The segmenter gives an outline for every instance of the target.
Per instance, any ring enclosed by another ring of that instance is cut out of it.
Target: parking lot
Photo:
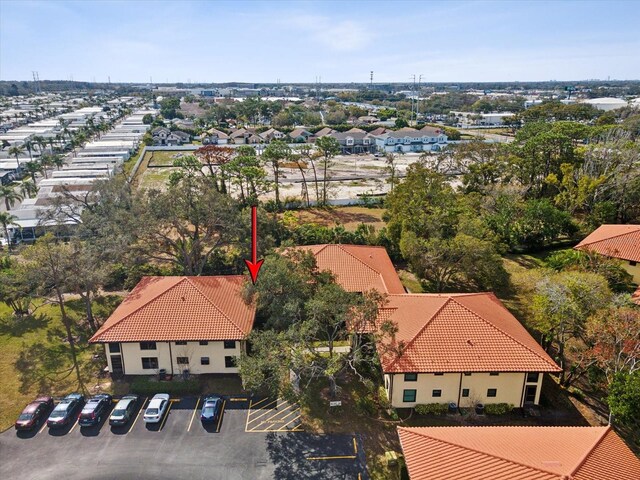
[[[0,478],[13,479],[85,478],[100,479],[124,478],[141,479],[187,478],[192,479],[366,479],[365,457],[360,438],[356,435],[312,435],[301,430],[299,406],[279,399],[235,397],[225,397],[221,416],[215,424],[203,426],[199,418],[201,399],[196,397],[173,399],[166,415],[159,424],[145,424],[141,417],[149,398],[142,398],[135,417],[125,427],[110,427],[106,418],[96,427],[82,427],[76,422],[60,430],[50,430],[42,423],[31,432],[17,432],[12,429],[0,434]]]

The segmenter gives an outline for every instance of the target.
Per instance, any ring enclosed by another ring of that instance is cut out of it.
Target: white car
[[[167,394],[156,394],[151,400],[148,405],[143,416],[144,423],[159,423],[163,417],[167,410],[170,400],[170,396]]]

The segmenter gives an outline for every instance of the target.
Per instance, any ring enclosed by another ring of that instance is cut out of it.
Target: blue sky
[[[253,81],[258,82],[313,82],[320,75],[323,82],[367,82],[372,69],[375,82],[407,81],[412,74],[422,74],[427,81],[500,81],[610,79],[640,79],[640,1],[463,1],[294,1],[136,1],[26,1],[0,0],[0,80],[27,80],[36,69],[42,79],[66,79],[123,82],[187,82]]]

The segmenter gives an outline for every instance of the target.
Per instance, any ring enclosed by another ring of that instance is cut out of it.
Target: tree
[[[24,147],[20,145],[14,145],[9,148],[8,153],[9,155],[13,155],[16,159],[18,169],[19,169],[21,165],[20,164],[19,157],[24,151]]]
[[[408,121],[403,118],[397,118],[395,121],[395,127],[397,128],[401,128],[408,127]]]
[[[177,111],[180,107],[180,99],[175,97],[168,97],[163,99],[160,103],[160,114],[166,119],[171,119],[179,116]]]
[[[7,212],[0,212],[0,224],[2,227],[4,236],[7,242],[7,248],[10,253],[12,246],[11,238],[9,232],[9,227],[14,225],[19,226],[16,222],[19,218]]]
[[[213,180],[215,189],[222,193],[227,193],[227,166],[232,160],[236,153],[233,148],[214,145],[208,145],[199,148],[194,152],[195,156],[208,168],[210,175]]]
[[[329,174],[329,169],[332,164],[332,160],[340,151],[340,143],[334,138],[327,135],[316,140],[315,145],[318,150],[321,154],[322,169],[323,173],[322,186],[320,205],[328,205],[328,185],[330,173]]]
[[[607,400],[608,402],[611,414],[620,422],[632,428],[640,426],[640,386],[640,371],[636,371],[632,373],[621,372],[616,375],[610,386]]]
[[[153,121],[153,115],[149,114],[145,114],[143,117],[142,122],[146,125],[150,125]]]
[[[257,157],[255,148],[248,146],[240,146],[235,151],[236,155],[226,166],[230,179],[231,184],[240,189],[240,198],[243,205],[257,205],[259,201],[259,197],[270,190],[272,184],[267,178],[266,173]]]
[[[35,285],[29,281],[26,267],[19,263],[13,264],[7,260],[0,270],[0,298],[12,309],[14,317],[20,319],[32,313],[32,301],[35,294]]]
[[[6,210],[8,211],[14,206],[16,202],[19,202],[23,200],[23,197],[15,190],[13,186],[9,185],[0,185],[0,199],[4,199]]]
[[[185,176],[165,191],[152,190],[135,197],[137,218],[136,249],[149,258],[174,265],[183,275],[200,275],[208,260],[214,252],[221,248],[238,242],[246,228],[246,223],[241,219],[239,202],[224,194],[218,192],[209,178]]]
[[[546,277],[537,284],[532,306],[535,326],[544,336],[547,349],[554,345],[557,349],[557,361],[563,370],[560,377],[560,383],[566,385],[575,379],[575,372],[568,376],[568,368],[565,350],[568,344],[575,340],[583,342],[585,335],[585,330],[587,319],[598,311],[603,305],[607,305],[613,299],[605,278],[598,274],[568,271],[553,274]]]
[[[25,251],[24,256],[27,262],[27,274],[33,283],[38,285],[38,293],[45,299],[52,299],[59,309],[62,322],[64,326],[72,362],[72,367],[75,372],[79,388],[84,389],[84,383],[80,371],[76,346],[76,339],[73,321],[66,308],[65,294],[69,292],[68,283],[70,268],[74,261],[73,253],[69,245],[57,241],[53,235],[49,233],[39,239],[37,243],[31,246]]]
[[[41,164],[38,162],[33,161],[29,161],[24,164],[25,171],[30,175],[30,176],[34,184],[36,183],[36,174],[41,173],[43,172],[43,168]]]
[[[267,147],[262,154],[262,159],[271,166],[274,175],[275,199],[277,208],[281,208],[281,204],[279,192],[279,185],[281,162],[287,159],[289,159],[292,153],[290,148],[284,141],[278,140],[273,140]]]
[[[396,159],[397,161],[396,155],[388,151],[385,155],[385,171],[389,174],[388,182],[390,185],[390,189],[392,193],[397,182],[398,173],[397,164]]]

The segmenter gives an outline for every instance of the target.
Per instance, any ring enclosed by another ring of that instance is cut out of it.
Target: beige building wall
[[[387,394],[390,398],[392,406],[396,408],[411,408],[418,404],[439,403],[447,403],[454,402],[462,407],[472,406],[478,403],[509,403],[518,407],[522,406],[524,401],[523,395],[526,384],[536,388],[534,403],[539,403],[543,374],[538,375],[537,381],[526,382],[527,373],[502,372],[497,375],[491,375],[487,372],[476,372],[469,375],[461,373],[448,373],[441,375],[436,375],[432,373],[419,373],[416,381],[405,381],[405,374],[384,374],[384,380]],[[416,402],[404,402],[404,390],[411,390],[416,389]],[[487,396],[489,389],[496,389],[496,397]],[[441,397],[433,397],[433,390],[441,390]],[[468,397],[463,397],[463,389],[469,389]]]
[[[239,357],[244,346],[244,341],[235,341],[235,348],[225,349],[223,341],[209,341],[207,345],[201,345],[197,342],[189,342],[185,345],[177,345],[173,342],[156,342],[156,350],[141,350],[139,342],[121,343],[120,347],[125,375],[153,375],[160,369],[166,369],[167,373],[179,374],[184,369],[189,369],[192,374],[221,373],[238,373],[237,367],[225,367],[225,356]],[[143,357],[154,357],[158,359],[158,369],[143,369],[142,364]],[[111,356],[118,354],[109,352],[109,346],[105,343],[105,349],[109,370],[113,372]],[[210,365],[201,365],[201,357],[208,357]],[[178,364],[178,356],[189,360],[187,364]]]
[[[622,265],[625,269],[633,278],[633,282],[637,284],[640,284],[640,264],[636,263],[636,265],[632,265],[630,261],[622,260]]]

